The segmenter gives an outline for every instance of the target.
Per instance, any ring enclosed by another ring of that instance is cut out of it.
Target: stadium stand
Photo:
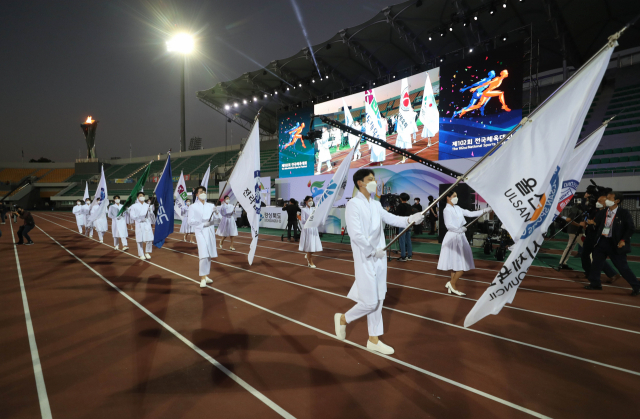
[[[72,168],[66,169],[52,169],[42,177],[37,180],[37,183],[58,183],[63,182],[74,174],[75,170]]]
[[[65,182],[70,182],[68,183],[75,182],[80,182],[84,183],[85,182],[91,178],[97,175],[91,174],[74,174],[69,178],[64,181]]]
[[[14,183],[18,182],[26,176],[30,175],[37,170],[32,169],[8,168],[0,171],[0,182],[5,183]]]

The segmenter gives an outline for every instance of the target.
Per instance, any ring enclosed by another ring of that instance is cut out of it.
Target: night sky
[[[74,161],[80,153],[86,158],[86,148],[80,125],[89,114],[99,121],[96,146],[99,158],[129,157],[129,143],[134,157],[179,150],[180,128],[180,59],[166,51],[166,41],[177,28],[197,34],[197,53],[191,55],[187,65],[186,90],[186,138],[202,136],[204,148],[225,145],[225,118],[196,99],[196,91],[210,88],[218,82],[232,79],[277,59],[284,59],[307,46],[290,0],[185,1],[19,0],[3,0],[0,4],[0,75],[2,82],[0,105],[0,162],[20,162],[22,148],[26,159],[45,157],[58,162]],[[393,2],[374,0],[297,0],[312,45],[324,42],[340,30],[362,23]],[[228,124],[234,133],[228,144],[238,143],[248,132],[235,124]],[[237,51],[251,57],[255,62],[247,59]]]

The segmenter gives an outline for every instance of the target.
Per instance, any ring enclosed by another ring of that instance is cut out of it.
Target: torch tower
[[[94,121],[90,115],[85,122],[80,125],[84,134],[87,146],[87,158],[96,158],[95,145],[95,138],[97,127],[98,121],[95,120]]]

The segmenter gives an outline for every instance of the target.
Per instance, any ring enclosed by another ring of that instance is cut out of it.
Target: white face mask
[[[453,205],[457,205],[458,201],[458,197],[453,197],[455,198],[451,198],[451,202]]]
[[[120,202],[120,199],[116,199],[113,201],[117,204],[121,203]]]
[[[186,202],[186,205],[189,206],[190,204],[190,202]]]
[[[310,207],[313,207],[314,203],[311,199],[307,204],[309,208]]]
[[[138,198],[139,202],[143,203],[145,200],[143,196],[142,196]]]
[[[77,202],[77,205],[81,205],[81,202]]]
[[[225,204],[229,204],[230,201],[227,199],[223,202],[225,202]]]
[[[597,203],[595,204],[596,208],[600,209],[604,207],[604,205],[599,202],[595,202]]]
[[[198,196],[201,200],[205,201],[207,197],[206,193],[202,193]]]
[[[372,182],[367,183],[366,188],[367,191],[371,194],[375,193],[377,188],[377,185],[375,181],[370,181]]]
[[[607,200],[606,199],[605,204],[607,207],[611,207],[611,206],[615,205],[615,202],[613,201]]]
[[[86,201],[86,204],[89,205],[90,205],[90,201]]]

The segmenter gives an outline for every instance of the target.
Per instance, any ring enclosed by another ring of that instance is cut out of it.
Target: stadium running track
[[[389,262],[383,341],[396,348],[393,356],[384,356],[366,350],[366,319],[348,326],[346,342],[334,338],[333,313],[347,311],[354,303],[346,297],[355,277],[350,245],[324,242],[325,250],[316,258],[317,269],[308,268],[296,244],[281,242],[279,236],[261,235],[253,267],[247,264],[249,233],[239,233],[235,251],[221,250],[212,264],[210,287],[199,289],[197,248],[174,233],[161,250],[154,247],[151,261],[140,260],[130,235],[128,252],[114,250],[109,232],[102,243],[79,235],[72,213],[35,212],[34,246],[12,246],[18,224],[2,225],[1,355],[1,417],[108,418],[256,418],[285,417],[308,418],[514,418],[539,417],[572,418],[640,418],[638,391],[640,384],[640,299],[629,296],[630,289],[622,279],[600,292],[585,291],[581,282],[546,268],[532,267],[512,306],[466,330],[462,325],[464,318],[501,266],[498,262],[477,261],[477,269],[465,274],[460,284],[466,298],[445,294],[446,272],[436,271],[437,254],[414,253],[414,262]]]

